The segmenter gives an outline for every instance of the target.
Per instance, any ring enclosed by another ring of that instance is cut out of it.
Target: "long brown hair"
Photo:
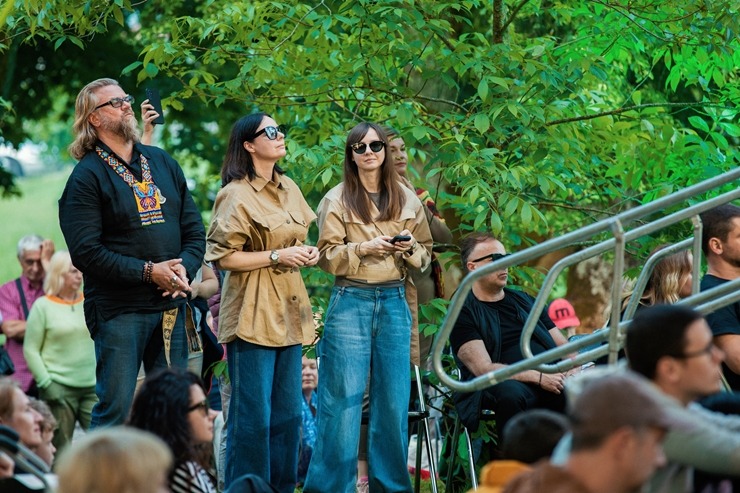
[[[75,118],[73,126],[73,131],[75,135],[75,139],[68,149],[71,156],[78,160],[82,159],[88,152],[94,149],[95,143],[98,139],[97,131],[88,119],[99,102],[95,92],[100,88],[113,85],[118,86],[119,84],[116,80],[108,78],[100,78],[84,86],[76,98],[75,109]]]
[[[353,158],[352,145],[361,141],[372,128],[377,134],[379,139],[387,144],[388,137],[381,127],[373,123],[361,122],[350,130],[345,147],[344,172],[344,189],[342,195],[342,200],[345,208],[365,223],[372,223],[375,219],[383,221],[398,219],[405,202],[404,194],[400,184],[398,174],[390,161],[389,154],[386,148],[384,161],[381,166],[381,173],[379,187],[380,196],[378,208],[380,213],[377,219],[371,216],[370,197],[360,181],[358,168]]]

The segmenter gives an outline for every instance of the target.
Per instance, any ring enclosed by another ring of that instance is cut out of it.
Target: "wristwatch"
[[[277,250],[272,250],[270,253],[269,258],[273,266],[277,266],[279,262],[279,254]]]

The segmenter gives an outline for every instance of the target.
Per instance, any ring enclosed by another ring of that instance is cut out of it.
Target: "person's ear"
[[[713,237],[709,239],[708,244],[709,250],[713,253],[717,255],[721,255],[723,252],[723,246],[722,242],[719,238]]]
[[[663,356],[656,362],[655,377],[660,380],[672,383],[676,383],[682,379],[681,367],[676,359],[668,356]]]
[[[96,127],[96,128],[100,126],[100,119],[96,112],[92,112],[88,117],[88,121],[92,126]]]
[[[254,144],[248,141],[244,141],[243,144],[244,149],[248,152],[252,153],[255,152]]]

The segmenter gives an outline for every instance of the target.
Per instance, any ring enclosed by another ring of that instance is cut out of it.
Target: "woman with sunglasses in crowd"
[[[429,266],[432,240],[422,205],[415,193],[402,185],[386,150],[387,136],[378,125],[362,122],[350,131],[345,146],[343,182],[328,192],[319,205],[319,265],[336,278],[326,314],[323,336],[318,349],[321,360],[318,412],[318,438],[304,488],[304,492],[354,492],[363,391],[370,375],[370,400],[368,441],[369,491],[412,491],[406,463],[407,449],[407,414],[410,386],[409,369],[411,332],[415,329],[411,313],[417,309],[415,302],[410,305],[406,299],[416,300],[408,269],[425,269]]]
[[[217,412],[209,410],[202,380],[197,376],[185,370],[172,368],[163,370],[146,379],[134,398],[128,425],[152,433],[162,439],[169,447],[174,457],[174,468],[169,477],[169,487],[173,493],[216,493],[215,481],[210,472],[211,466],[213,431],[213,422]]]
[[[206,261],[217,262],[219,269],[226,271],[222,288],[219,323],[219,341],[227,344],[227,360],[232,392],[229,409],[225,477],[227,485],[244,474],[254,474],[266,480],[281,493],[293,493],[295,487],[301,422],[301,345],[313,342],[314,326],[309,298],[300,273],[300,268],[314,266],[318,260],[318,248],[304,244],[310,224],[316,217],[297,186],[276,163],[286,155],[284,130],[271,117],[261,112],[241,118],[233,127],[221,174],[223,187],[217,195],[207,239]]]

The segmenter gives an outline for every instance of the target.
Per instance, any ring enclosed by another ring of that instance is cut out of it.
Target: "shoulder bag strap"
[[[27,319],[29,314],[29,310],[27,304],[20,277],[15,280],[16,287],[19,293],[20,299],[24,314],[24,318]]]

